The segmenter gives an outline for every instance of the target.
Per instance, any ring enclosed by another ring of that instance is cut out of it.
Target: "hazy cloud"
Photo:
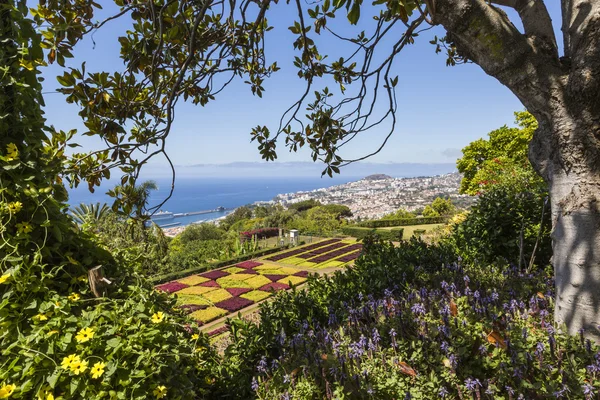
[[[440,153],[445,157],[450,158],[458,158],[462,157],[462,153],[460,149],[456,148],[448,148],[444,150]]]

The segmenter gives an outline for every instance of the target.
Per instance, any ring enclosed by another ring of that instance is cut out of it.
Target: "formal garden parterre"
[[[246,261],[227,267],[189,276],[156,286],[156,289],[176,295],[178,306],[186,312],[201,325],[236,312],[271,297],[276,292],[289,289],[305,282],[309,273],[305,268],[341,267],[355,260],[360,254],[363,245],[340,239],[330,239],[303,246],[290,251],[284,251],[257,261]],[[291,267],[283,264],[298,264],[297,267]]]

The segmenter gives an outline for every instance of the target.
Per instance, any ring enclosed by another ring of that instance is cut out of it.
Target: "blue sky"
[[[512,124],[514,111],[522,110],[523,106],[510,91],[473,64],[446,67],[444,54],[436,55],[430,41],[434,35],[444,36],[443,29],[436,27],[421,35],[416,44],[405,49],[394,63],[393,72],[399,76],[398,91],[398,123],[392,137],[383,151],[371,158],[371,162],[412,162],[425,163],[454,162],[460,154],[459,150],[470,142],[505,124]],[[292,61],[295,53],[292,47],[294,36],[287,28],[294,21],[293,6],[281,2],[270,11],[269,20],[275,29],[268,34],[266,41],[268,62],[276,61],[282,69],[265,83],[265,92],[262,99],[252,96],[248,86],[239,81],[233,83],[211,103],[204,107],[182,104],[177,111],[177,118],[167,144],[167,151],[177,165],[184,165],[246,161],[262,161],[254,143],[250,143],[250,129],[259,124],[275,128],[282,113],[304,92],[304,81],[298,79]],[[77,46],[73,66],[87,60],[87,71],[122,70],[117,39],[128,27],[128,19],[112,21],[94,35],[95,47],[89,38]],[[65,102],[63,96],[52,92],[59,86],[54,77],[61,71],[56,65],[44,70],[45,83],[46,115],[48,122],[63,130],[76,128],[83,131],[83,126],[77,114],[78,108]],[[383,128],[359,136],[345,150],[344,157],[357,157],[376,149],[386,132]],[[314,38],[325,53],[344,49],[335,38],[321,35]],[[281,143],[279,147],[279,161],[309,161],[309,152],[289,153]],[[550,12],[558,29],[559,21],[559,5],[549,0]],[[343,33],[354,32],[341,13],[336,21]],[[85,149],[94,148],[96,144],[91,138],[77,138]],[[369,18],[362,17],[358,29],[369,29]],[[107,8],[98,18],[108,15],[113,9]],[[154,160],[155,165],[163,164],[163,160]]]

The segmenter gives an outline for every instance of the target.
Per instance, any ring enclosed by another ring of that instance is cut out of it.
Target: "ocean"
[[[175,187],[172,197],[162,206],[162,210],[174,213],[187,213],[196,211],[213,210],[219,207],[231,209],[259,201],[269,201],[279,194],[311,190],[328,187],[358,180],[363,177],[344,177],[336,176],[332,178],[327,177],[321,178],[317,177],[269,178],[222,178],[192,177],[178,178],[175,183]],[[86,185],[81,185],[78,189],[69,190],[70,197],[69,204],[75,206],[81,203],[111,203],[111,199],[105,192],[115,184],[106,182],[93,193],[89,192]],[[180,226],[203,221],[212,220],[226,215],[229,211],[181,217],[156,221],[160,226],[176,223]],[[151,192],[149,202],[151,206],[155,206],[165,199],[170,189],[171,180],[163,179],[155,179],[159,189]]]

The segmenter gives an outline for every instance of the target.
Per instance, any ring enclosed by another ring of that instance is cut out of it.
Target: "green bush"
[[[358,224],[358,226],[362,227],[373,228],[390,227],[399,226],[407,226],[429,224],[443,223],[447,221],[447,217],[423,217],[421,218],[414,218],[392,219],[386,219],[371,221],[365,221]]]
[[[183,245],[189,242],[195,241],[216,240],[220,240],[224,238],[226,232],[218,227],[214,224],[208,223],[204,223],[200,224],[194,224],[190,225],[183,230],[176,238],[179,242]]]
[[[550,232],[551,226],[549,204],[544,205],[547,201],[543,190],[523,192],[516,191],[508,186],[497,185],[490,188],[481,195],[467,216],[464,222],[454,226],[451,239],[461,256],[466,260],[472,262],[476,260],[481,263],[490,263],[500,259],[517,265],[522,252],[521,266],[529,265],[537,241],[538,242],[534,260],[535,264],[543,266],[550,262],[551,250],[551,243]],[[545,207],[543,222],[542,211]],[[523,246],[521,251],[521,233]],[[540,230],[540,221],[542,225]]]
[[[370,235],[376,234],[378,236],[383,240],[398,241],[402,240],[403,236],[404,228],[398,228],[386,230],[380,229],[381,230],[358,227],[343,227],[342,230],[343,234],[347,235],[352,236],[358,239],[363,239]]]
[[[516,268],[462,266],[456,260],[458,256],[446,244],[431,246],[413,238],[396,248],[390,244],[366,242],[364,252],[355,265],[330,277],[310,277],[307,290],[278,294],[274,300],[261,306],[261,324],[238,321],[232,323],[233,343],[227,350],[222,369],[228,378],[215,388],[237,398],[321,398],[504,399],[535,399],[560,398],[567,392],[572,399],[590,399],[597,394],[600,383],[596,372],[600,369],[599,347],[579,336],[569,336],[554,327],[551,321],[554,295],[550,269],[523,274]]]
[[[169,249],[168,260],[163,269],[164,272],[174,272],[197,267],[226,257],[226,249],[220,240],[199,240],[188,242],[184,244],[178,243],[175,247],[175,239]]]

